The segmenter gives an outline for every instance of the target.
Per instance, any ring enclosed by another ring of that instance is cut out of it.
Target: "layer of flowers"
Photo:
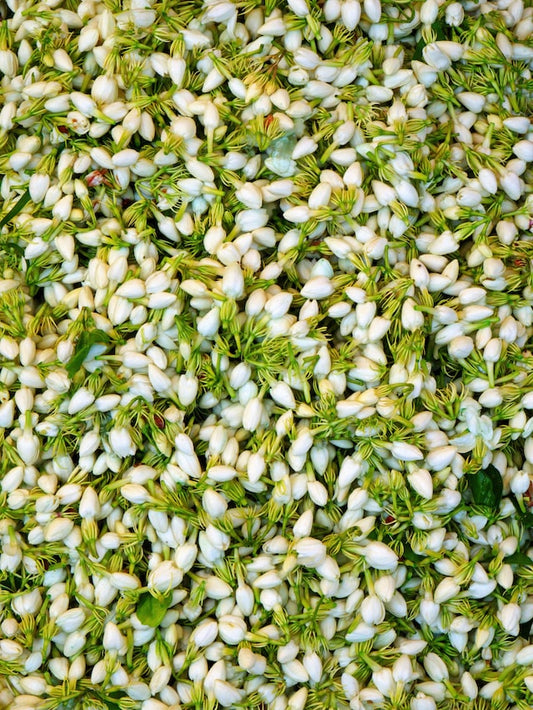
[[[330,0],[6,0],[0,4],[0,579],[0,707],[12,710],[368,710],[527,709],[533,707],[533,509],[533,219],[533,8],[529,2]]]

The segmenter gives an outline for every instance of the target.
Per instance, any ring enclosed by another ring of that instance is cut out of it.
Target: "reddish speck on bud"
[[[524,500],[528,507],[533,507],[533,482],[530,482],[529,487],[525,494],[524,495]]]
[[[104,169],[102,170],[96,170],[90,173],[87,177],[87,186],[92,187],[97,186],[103,184],[105,181],[105,173],[108,171]]]

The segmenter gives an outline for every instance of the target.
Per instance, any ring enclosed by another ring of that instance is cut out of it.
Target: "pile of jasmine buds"
[[[6,710],[460,710],[527,710],[533,706],[533,129],[533,6],[524,0],[380,0],[3,0],[0,11],[0,707]]]

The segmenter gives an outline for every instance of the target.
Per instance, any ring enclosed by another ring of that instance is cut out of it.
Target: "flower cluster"
[[[0,708],[15,710],[369,710],[447,710],[463,708],[524,710],[533,706],[533,276],[533,8],[520,0],[487,2],[436,0],[8,0],[0,4],[0,563]]]

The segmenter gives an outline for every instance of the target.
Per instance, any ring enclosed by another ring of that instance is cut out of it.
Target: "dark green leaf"
[[[472,493],[473,501],[476,505],[484,506],[494,510],[498,510],[503,491],[503,483],[501,475],[497,469],[491,464],[485,469],[479,471],[475,474],[468,475],[469,486]]]
[[[422,51],[425,45],[423,38],[420,38],[420,39],[416,45],[415,48],[413,56],[413,60],[421,61],[423,57]]]
[[[403,557],[407,560],[416,564],[420,564],[419,563],[424,560],[424,557],[415,553],[413,550],[406,546],[403,553]]]
[[[533,565],[533,561],[528,555],[520,551],[518,551],[513,554],[505,558],[506,563],[522,565]]]
[[[20,198],[10,211],[0,220],[0,229],[4,226],[20,212],[30,200],[30,193],[28,189]]]
[[[531,632],[533,624],[533,618],[527,622],[525,622],[519,626],[520,631],[519,636],[526,640],[529,644]]]
[[[527,512],[522,509],[519,502],[514,494],[510,493],[508,496],[515,508],[517,512],[517,516],[520,522],[527,528],[533,527],[533,512]]]
[[[84,331],[80,336],[76,345],[74,355],[66,366],[66,369],[70,377],[73,377],[82,365],[88,354],[92,346],[98,343],[108,343],[111,339],[109,335],[103,331],[98,329],[90,331]]]
[[[524,513],[520,516],[520,522],[527,528],[533,527],[533,513],[529,512],[530,513]]]
[[[11,250],[20,255],[24,255],[24,248],[17,244],[16,243],[7,241],[3,245],[6,250]]]
[[[145,592],[139,598],[139,602],[137,606],[136,613],[138,618],[141,623],[152,627],[156,627],[160,624],[166,613],[172,601],[172,592],[169,592],[160,599],[153,596],[150,592]]]

